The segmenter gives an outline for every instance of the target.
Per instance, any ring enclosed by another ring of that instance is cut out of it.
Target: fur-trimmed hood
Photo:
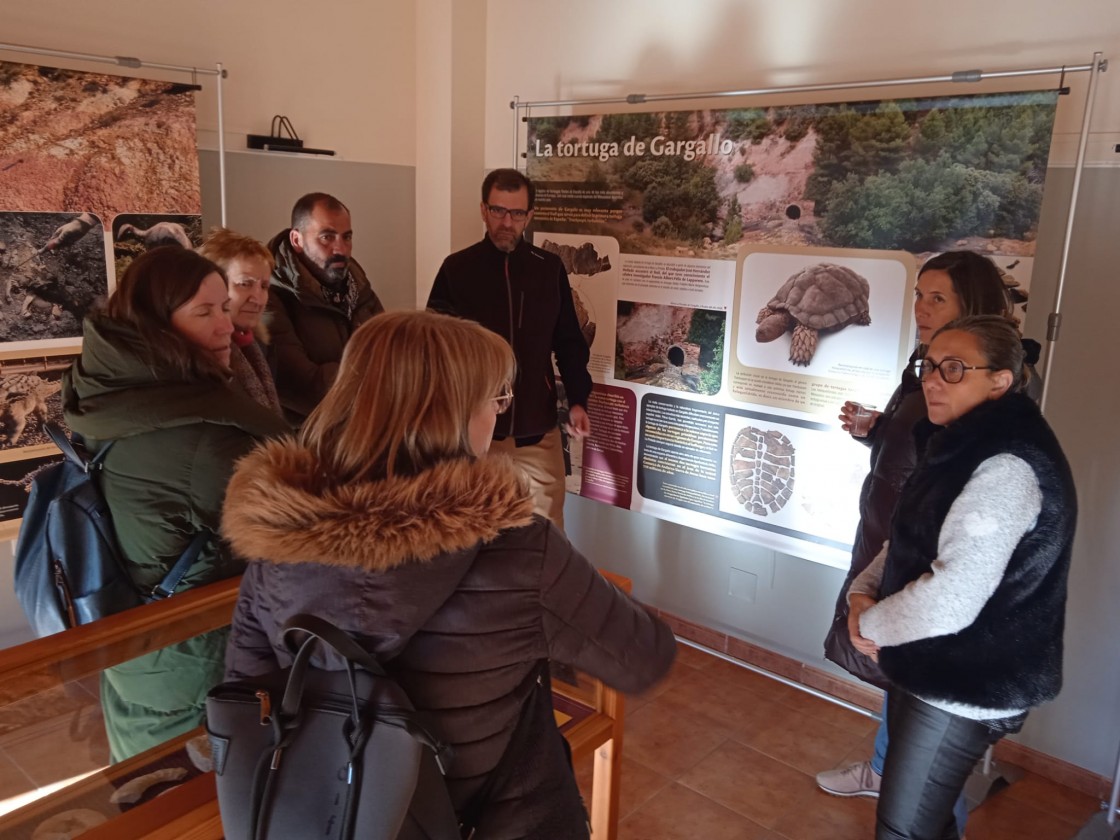
[[[550,522],[532,514],[529,495],[512,463],[503,457],[461,458],[429,469],[414,478],[354,483],[344,487],[321,486],[321,468],[311,453],[290,439],[259,448],[241,462],[227,492],[224,529],[237,551],[263,561],[248,563],[234,614],[227,654],[227,680],[266,674],[293,661],[280,629],[295,615],[309,613],[334,623],[383,663],[434,732],[455,751],[445,777],[453,804],[461,811],[498,764],[522,719],[531,734],[511,754],[510,771],[490,793],[478,836],[575,840],[588,837],[584,813],[547,694],[529,703],[522,690],[542,659],[564,663],[629,693],[645,691],[670,669],[676,644],[670,628],[601,577]],[[344,664],[321,647],[311,659],[318,668],[340,669]]]
[[[377,572],[458,552],[494,539],[503,531],[532,523],[532,503],[526,484],[510,460],[501,456],[459,459],[442,463],[417,476],[335,486],[327,485],[315,456],[290,437],[263,444],[239,462],[227,490],[222,531],[235,551],[243,557],[278,564],[312,562]]]

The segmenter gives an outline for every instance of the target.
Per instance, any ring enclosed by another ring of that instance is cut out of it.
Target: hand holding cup
[[[854,437],[863,438],[868,436],[881,414],[874,406],[850,401],[846,401],[841,408],[841,412],[838,418],[841,422],[842,429]]]

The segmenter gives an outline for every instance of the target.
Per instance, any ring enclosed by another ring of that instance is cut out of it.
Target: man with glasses
[[[276,235],[267,245],[275,260],[268,301],[271,361],[275,369],[275,384],[286,417],[297,426],[316,407],[334,381],[345,345],[356,328],[384,309],[360,265],[352,257],[352,228],[349,210],[337,198],[325,193],[310,193],[299,199],[293,208],[290,228]]]
[[[491,450],[508,452],[528,476],[537,512],[563,527],[564,461],[558,420],[554,356],[571,409],[566,430],[574,438],[584,438],[591,430],[585,406],[593,384],[587,370],[589,349],[577,322],[568,278],[559,257],[528,244],[522,235],[532,218],[535,190],[531,180],[515,169],[498,169],[487,175],[482,184],[480,212],[487,231],[481,242],[447,257],[436,278],[428,300],[428,309],[471,319],[504,337],[513,348],[518,365],[510,409],[498,419]]]

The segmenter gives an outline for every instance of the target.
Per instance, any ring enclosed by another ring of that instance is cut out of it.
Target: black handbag
[[[281,630],[286,641],[297,632],[307,633],[291,667],[258,677],[219,685],[208,694],[206,709],[222,822],[227,840],[302,840],[313,837],[329,840],[455,840],[471,834],[494,787],[508,772],[515,746],[525,739],[524,713],[503,759],[457,819],[443,776],[451,760],[451,750],[422,725],[404,690],[387,674],[375,658],[346,633],[325,620],[306,614],[292,617]],[[345,658],[346,670],[330,671],[310,667],[310,658],[317,640]],[[525,680],[523,701],[540,682],[541,664]]]

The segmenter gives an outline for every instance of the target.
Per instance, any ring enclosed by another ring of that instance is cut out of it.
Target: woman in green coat
[[[159,583],[200,530],[213,533],[177,591],[239,574],[243,567],[217,535],[226,485],[235,461],[250,450],[259,439],[288,430],[280,417],[257,403],[233,384],[229,368],[231,325],[226,277],[215,264],[195,253],[175,246],[152,249],[132,262],[106,305],[85,322],[82,354],[62,382],[67,425],[95,452],[110,444],[100,484],[114,519],[119,544],[136,584],[145,589]],[[226,631],[205,634],[103,671],[101,697],[113,760],[117,762],[200,725],[206,691],[222,679]]]

